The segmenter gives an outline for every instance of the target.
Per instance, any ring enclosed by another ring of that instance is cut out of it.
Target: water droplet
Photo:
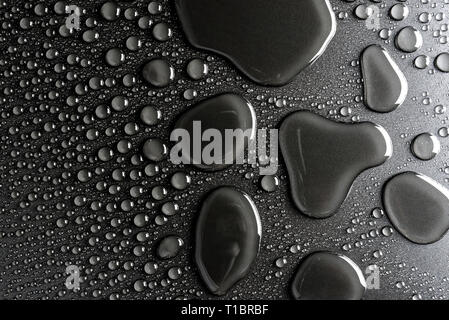
[[[261,237],[261,228],[259,215],[256,207],[249,196],[235,189],[227,187],[221,187],[208,195],[202,206],[196,230],[196,239],[195,258],[202,278],[211,292],[217,295],[223,295],[238,281],[247,275],[259,249]]]
[[[163,239],[160,242],[157,248],[156,252],[159,258],[164,259],[170,259],[176,256],[184,245],[184,241],[180,238],[176,236],[168,236]]]
[[[207,99],[201,102],[183,114],[175,124],[174,129],[183,129],[189,131],[190,141],[179,141],[182,152],[182,161],[189,164],[193,164],[197,167],[206,170],[214,171],[221,170],[229,166],[226,160],[232,157],[232,160],[241,159],[249,142],[249,139],[254,139],[256,130],[256,120],[255,113],[251,104],[246,100],[240,96],[233,94],[223,94],[218,96]],[[234,130],[239,129],[250,132],[244,142],[237,138],[232,150],[228,150],[225,142],[218,140],[225,137],[225,130]],[[208,131],[212,132],[208,129],[218,130],[215,135],[208,138],[210,142],[202,141],[208,139],[202,139],[204,132]],[[221,142],[220,146],[222,150],[218,148],[212,148],[215,140]],[[215,154],[214,149],[217,149],[221,154]],[[207,155],[207,159],[202,155]]]
[[[325,252],[317,252],[311,254],[302,260],[295,275],[292,285],[292,293],[294,298],[298,300],[359,300],[363,297],[366,287],[364,276],[361,270],[352,260],[345,256],[337,254]]]
[[[299,2],[295,0],[286,0],[281,7],[276,2],[270,1],[249,0],[243,1],[238,0],[218,1],[194,0],[176,0],[176,6],[181,23],[189,41],[198,48],[211,50],[227,57],[244,73],[255,82],[268,85],[282,85],[287,83],[303,69],[314,61],[322,54],[335,33],[336,23],[334,14],[328,1],[304,0]],[[267,39],[270,39],[270,45],[267,45]]]
[[[435,59],[434,63],[436,68],[441,71],[446,73],[449,72],[449,53],[444,52],[444,53],[439,54]]]
[[[433,243],[442,238],[449,228],[449,191],[445,188],[430,178],[421,174],[410,172],[406,172],[398,175],[389,180],[385,185],[383,193],[383,199],[384,207],[390,220],[396,229],[405,237],[411,241],[420,244],[428,244]]]
[[[149,62],[143,67],[142,72],[143,77],[147,82],[156,87],[165,87],[169,85],[173,81],[175,77],[175,70],[166,60],[162,59],[154,59]]]
[[[364,101],[367,106],[374,111],[379,112],[389,112],[393,111],[405,101],[408,91],[408,84],[404,75],[385,49],[376,45],[371,45],[364,50],[362,54],[361,61],[364,84]]]
[[[288,116],[282,123],[279,134],[281,150],[288,170],[292,195],[296,207],[305,214],[315,218],[327,218],[336,212],[345,199],[356,177],[363,171],[369,168],[383,164],[392,155],[392,144],[389,135],[383,128],[372,123],[363,123],[351,125],[333,122],[310,112],[300,111]]]
[[[423,39],[421,34],[418,30],[411,26],[407,26],[400,30],[397,34],[395,40],[395,44],[397,48],[405,52],[410,53],[414,52],[421,48],[423,44]]]
[[[430,133],[423,133],[414,138],[411,145],[411,150],[414,156],[420,159],[425,161],[433,159],[440,152],[441,148],[440,143],[437,137]]]

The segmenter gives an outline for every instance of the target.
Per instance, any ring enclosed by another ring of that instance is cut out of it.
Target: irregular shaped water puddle
[[[392,142],[387,132],[381,127],[375,124],[367,122],[358,124],[344,124],[331,121],[307,111],[301,111],[292,114],[285,119],[281,125],[279,136],[281,149],[288,171],[292,195],[295,205],[302,213],[315,218],[327,218],[337,211],[347,196],[354,181],[359,174],[369,168],[381,165],[392,155]]]
[[[366,288],[366,283],[362,271],[352,260],[345,256],[328,252],[317,252],[311,254],[305,258],[301,262],[293,280],[292,287],[292,293],[294,298],[298,300],[359,300],[362,298]]]
[[[437,155],[438,155],[441,150],[441,145],[437,137],[430,133],[422,133],[414,138],[411,144],[411,150],[414,156],[419,159],[424,161],[428,161],[433,159]]]
[[[336,20],[328,0],[283,0],[281,6],[277,1],[263,0],[176,0],[176,8],[184,30],[190,43],[196,47],[213,51],[228,58],[245,74],[255,82],[266,85],[285,85],[303,69],[315,61],[324,51],[336,32]]]
[[[256,206],[248,195],[230,187],[220,187],[207,196],[202,206],[196,230],[196,238],[195,257],[201,276],[211,292],[217,295],[223,295],[238,281],[247,275],[253,262],[258,254],[262,232],[259,215]]]
[[[397,34],[395,38],[395,46],[399,49],[404,52],[410,53],[414,52],[418,50],[422,47],[423,43],[423,39],[421,34],[418,30],[411,26],[407,26],[400,30]]]
[[[393,111],[404,103],[408,92],[408,84],[407,80],[402,72],[385,49],[377,45],[371,45],[364,50],[361,57],[361,62],[364,85],[364,101],[367,107],[374,111],[384,113]]]
[[[384,207],[390,220],[396,229],[405,237],[411,241],[418,244],[428,244],[433,243],[441,239],[445,234],[449,228],[449,190],[427,176],[413,172],[406,172],[398,175],[389,180],[385,185],[383,193],[383,199]]]
[[[181,154],[180,160],[186,164],[192,164],[201,169],[209,171],[214,171],[221,170],[238,160],[242,161],[246,148],[252,140],[254,141],[256,134],[256,116],[252,105],[246,100],[239,95],[231,94],[223,94],[218,96],[210,98],[201,102],[183,114],[175,124],[174,129],[182,129],[188,132],[190,139],[183,139],[173,131],[172,136],[177,135],[170,140],[175,140],[179,143],[172,150],[172,154]],[[246,139],[235,139],[233,146],[227,145],[225,141],[226,135],[226,130],[237,130],[242,129],[246,134]],[[175,157],[171,156],[172,162]],[[207,139],[204,135],[208,135]]]

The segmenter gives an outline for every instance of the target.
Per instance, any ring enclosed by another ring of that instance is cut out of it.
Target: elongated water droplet
[[[297,208],[306,215],[316,218],[327,218],[337,211],[345,199],[356,177],[364,170],[383,164],[392,154],[392,144],[388,133],[381,127],[370,122],[350,125],[331,121],[307,111],[300,111],[288,116],[282,123],[279,134],[281,150],[288,169],[291,190],[294,202]]]
[[[258,252],[262,233],[259,215],[256,206],[248,195],[230,187],[221,187],[208,195],[202,206],[197,226],[195,258],[202,278],[211,292],[217,295],[223,295],[238,281],[247,275]]]

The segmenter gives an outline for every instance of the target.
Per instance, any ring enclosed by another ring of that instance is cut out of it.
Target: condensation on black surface
[[[350,125],[334,122],[309,112],[304,111],[294,113],[286,118],[281,124],[279,136],[282,153],[287,167],[292,197],[297,208],[303,213],[314,218],[326,218],[336,213],[347,196],[354,181],[360,173],[367,169],[383,164],[393,153],[391,139],[386,131],[381,127],[372,123],[363,123]]]

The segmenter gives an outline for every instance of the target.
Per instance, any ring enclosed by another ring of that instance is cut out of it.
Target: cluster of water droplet
[[[396,162],[362,177],[341,209],[345,213],[319,222],[296,214],[289,196],[287,172],[282,163],[276,176],[259,176],[256,166],[234,166],[215,174],[171,164],[167,159],[170,148],[169,133],[174,119],[200,101],[215,94],[230,91],[243,95],[251,101],[257,114],[259,128],[273,128],[292,111],[306,108],[329,118],[352,122],[376,119],[363,105],[361,73],[358,60],[362,47],[347,47],[337,55],[328,53],[298,77],[293,84],[280,88],[256,86],[237,71],[223,58],[194,49],[187,42],[170,1],[40,1],[0,1],[1,92],[0,97],[1,180],[0,233],[0,293],[5,298],[69,298],[74,297],[120,299],[141,298],[164,299],[210,297],[198,277],[192,258],[194,242],[191,235],[204,194],[220,185],[234,185],[248,192],[258,208],[264,231],[259,255],[252,273],[232,288],[228,296],[238,298],[285,298],[293,273],[301,258],[314,250],[347,251],[361,267],[379,263],[386,290],[368,292],[374,296],[391,291],[415,299],[446,296],[444,290],[433,286],[440,281],[430,272],[423,271],[391,253],[391,247],[399,241],[380,207],[379,195],[382,182],[400,168],[421,164],[409,155],[431,161],[439,152],[437,137],[448,137],[445,100],[432,101],[428,94],[408,100],[402,108],[435,107],[427,112],[441,128],[433,134],[398,128],[398,122],[386,124],[394,140],[410,145]],[[381,28],[372,40],[378,37],[389,47],[394,32],[395,58],[401,58],[401,67],[411,59],[415,69],[428,69],[428,77],[449,71],[449,53],[429,50],[435,40],[440,45],[445,45],[447,26],[443,11],[422,0],[418,9],[402,2],[391,5],[381,1],[371,1],[390,17],[381,17]],[[343,31],[337,33],[336,41],[349,43],[355,36],[345,24],[368,19],[371,13],[368,7],[349,1],[331,1]],[[73,4],[81,7],[80,30],[66,27],[66,6]],[[81,276],[80,289],[73,291],[65,286],[68,265],[79,266]],[[441,163],[439,175],[448,175],[448,164]],[[415,28],[407,24],[408,19],[415,19],[421,27]],[[412,79],[408,79],[413,89],[417,86]],[[371,34],[363,25],[359,30]],[[430,70],[432,58],[436,70]]]

